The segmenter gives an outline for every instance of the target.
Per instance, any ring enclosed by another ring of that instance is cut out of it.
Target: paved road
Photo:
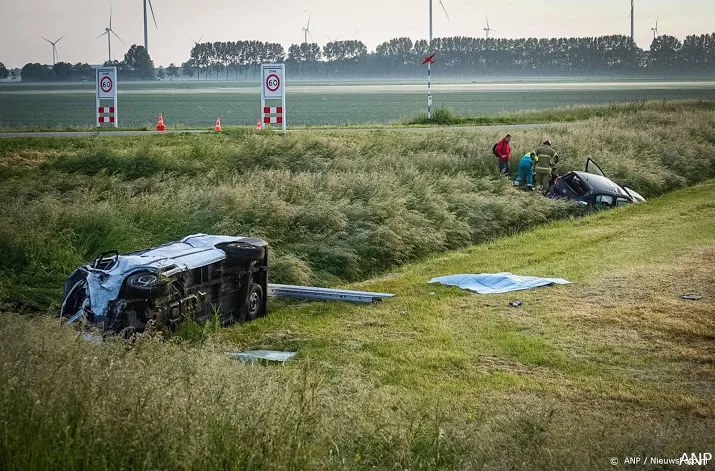
[[[287,130],[292,133],[309,132],[369,132],[374,131],[397,132],[441,132],[474,131],[517,130],[546,128],[566,125],[570,123],[547,123],[541,124],[494,125],[482,126],[460,126],[438,127],[399,127],[369,128],[323,128]],[[0,139],[49,137],[54,138],[113,137],[190,133],[194,134],[213,133],[209,130],[168,130],[164,132],[154,131],[127,131],[102,131],[48,132],[13,132],[0,133]]]

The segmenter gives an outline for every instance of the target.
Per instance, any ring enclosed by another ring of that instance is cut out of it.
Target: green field
[[[434,106],[450,108],[460,115],[491,116],[501,113],[558,107],[648,100],[715,99],[715,82],[698,82],[694,84],[672,82],[605,83],[601,88],[585,82],[582,87],[555,82],[551,84],[434,84]],[[119,118],[122,127],[153,128],[161,111],[169,127],[212,127],[217,116],[221,116],[223,125],[255,126],[260,100],[257,86],[206,82],[178,82],[174,84],[165,82],[157,85],[139,84],[120,85]],[[378,124],[404,120],[425,110],[426,99],[423,85],[412,83],[347,85],[298,84],[287,90],[287,119],[290,126]],[[0,89],[0,129],[91,127],[94,122],[94,98],[91,85],[2,85]]]

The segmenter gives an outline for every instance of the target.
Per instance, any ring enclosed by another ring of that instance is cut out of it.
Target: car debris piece
[[[249,321],[265,315],[266,309],[268,246],[264,240],[255,238],[198,234],[157,247],[121,255],[116,251],[103,252],[94,262],[76,269],[65,283],[65,295],[60,317],[68,319],[68,323],[83,321],[105,332],[123,333],[128,339],[133,333],[145,331],[148,326],[163,327],[174,327],[182,320],[190,318],[198,322],[206,321],[218,313],[222,324]]]
[[[314,287],[301,286],[277,284],[268,284],[268,296],[310,300],[328,300],[345,301],[359,303],[371,303],[379,301],[386,298],[390,298],[395,296],[394,294],[360,291]]]
[[[296,352],[291,352],[267,350],[256,350],[252,351],[249,351],[233,353],[227,353],[227,355],[246,363],[253,363],[260,360],[274,362],[278,362],[282,363],[288,361],[296,355]]]
[[[509,303],[508,302],[508,306],[517,308],[523,305],[523,302],[518,300],[516,300]]]
[[[530,276],[521,276],[506,272],[493,274],[461,274],[434,278],[428,283],[439,283],[444,285],[455,286],[464,289],[474,291],[480,294],[494,294],[529,289],[557,284],[570,284],[571,282],[561,278],[542,278]]]
[[[680,298],[684,300],[690,300],[697,301],[703,298],[702,297],[701,295],[693,294],[684,294],[686,295],[681,295]]]

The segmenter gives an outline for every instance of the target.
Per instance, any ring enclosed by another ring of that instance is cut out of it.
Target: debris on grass
[[[509,303],[508,302],[508,306],[517,308],[523,305],[523,302],[518,300],[516,300]]]
[[[702,297],[701,295],[693,294],[687,294],[679,296],[681,297],[679,298],[685,300],[690,300],[697,301],[703,298]]]
[[[288,361],[296,355],[296,352],[291,352],[268,350],[255,350],[250,351],[231,353],[227,353],[227,355],[245,363],[253,363],[260,360],[272,362],[278,362],[282,363]]]
[[[530,276],[521,276],[506,272],[492,274],[461,274],[434,278],[428,283],[439,283],[444,285],[455,286],[464,289],[474,291],[480,294],[490,294],[503,293],[534,288],[544,286],[551,286],[555,284],[570,284],[571,282],[561,278],[542,278]]]

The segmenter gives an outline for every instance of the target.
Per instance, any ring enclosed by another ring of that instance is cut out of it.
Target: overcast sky
[[[222,41],[252,39],[282,43],[287,51],[290,44],[303,42],[302,29],[311,14],[310,28],[314,41],[322,45],[330,38],[361,39],[371,50],[381,42],[395,37],[428,38],[428,0],[201,0],[153,0],[159,30],[150,27],[149,50],[156,65],[179,64],[187,59],[194,40],[202,36],[204,41]],[[0,0],[0,61],[11,67],[20,67],[28,62],[52,63],[51,46],[39,37],[55,40],[63,34],[68,34],[58,45],[58,61],[100,63],[108,58],[106,38],[97,39],[108,23],[110,8],[113,4],[113,28],[126,43],[112,42],[113,53],[119,61],[131,44],[143,44],[142,0],[63,0]],[[451,18],[450,23],[435,0],[434,36],[483,36],[486,12],[495,38],[596,36],[610,34],[629,34],[629,0],[443,0]],[[683,38],[688,34],[715,33],[715,0],[636,0],[636,42],[647,50],[654,35],[650,30],[659,14],[659,33]]]

